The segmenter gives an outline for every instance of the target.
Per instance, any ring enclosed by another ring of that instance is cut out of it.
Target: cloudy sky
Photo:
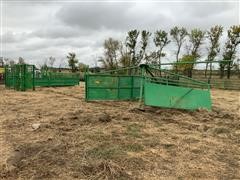
[[[97,57],[101,56],[103,51],[102,46],[104,39],[111,37],[124,41],[127,31],[136,28],[140,30],[145,29],[153,32],[158,29],[168,30],[174,26],[183,26],[189,29],[197,27],[206,30],[212,26],[218,24],[224,26],[225,30],[230,26],[240,24],[239,15],[240,4],[239,1],[194,1],[158,1],[133,1],[129,2],[111,1],[104,1],[100,2],[94,1],[89,2],[77,0],[73,1],[39,1],[2,0],[1,5],[1,13],[2,17],[1,26],[2,56],[14,59],[18,59],[19,56],[23,57],[29,63],[40,64],[44,63],[45,59],[50,56],[54,56],[57,60],[56,65],[60,63],[64,65],[66,60],[66,56],[68,52],[76,52],[79,60],[91,66],[95,64]],[[170,60],[174,53],[174,46],[170,45],[166,50],[168,55],[165,60]]]

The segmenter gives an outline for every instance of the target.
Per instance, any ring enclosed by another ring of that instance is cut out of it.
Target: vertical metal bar
[[[26,91],[26,83],[27,69],[27,65],[25,64],[20,66],[24,67],[23,68],[24,73],[23,74],[23,78],[24,76],[23,81],[23,91]]]
[[[88,96],[89,98],[88,92],[89,94],[88,89],[88,81],[89,77],[88,72],[89,71],[85,72],[84,78],[85,80],[85,101],[88,101]]]
[[[143,98],[143,94],[144,82],[144,67],[141,67],[141,80],[140,93],[139,102],[139,106],[141,106]]]
[[[32,87],[34,91],[35,89],[35,66],[33,64],[32,69],[32,74],[33,72],[32,77]]]
[[[120,92],[120,76],[117,76],[117,82],[118,80],[117,85],[117,98],[119,101],[120,96],[119,98],[120,94],[119,96]],[[115,78],[114,76],[113,78]]]
[[[133,95],[134,85],[134,76],[131,76],[131,101],[133,99]]]
[[[7,66],[5,66],[4,69],[4,82],[6,88],[7,86]]]

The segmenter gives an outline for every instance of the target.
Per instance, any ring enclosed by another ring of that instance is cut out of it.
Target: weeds
[[[104,160],[111,159],[115,159],[120,157],[124,155],[125,155],[125,153],[119,146],[105,143],[99,146],[95,147],[94,148],[87,151],[87,155],[88,155],[93,158],[102,159],[106,159]]]
[[[127,127],[126,134],[127,136],[137,138],[141,138],[142,137],[141,132],[141,126],[135,123],[133,124],[132,124]]]
[[[140,144],[135,143],[133,144],[128,144],[123,146],[123,149],[127,151],[134,152],[139,152],[144,150],[144,147]]]

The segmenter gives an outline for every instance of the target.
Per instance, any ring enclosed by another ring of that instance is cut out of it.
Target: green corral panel
[[[183,109],[194,110],[200,108],[204,108],[210,110],[211,110],[211,102],[210,91],[208,90],[204,90],[188,88],[181,87],[175,86],[163,85],[155,83],[145,82],[144,87],[144,101],[145,105],[162,107],[171,108]]]
[[[140,78],[135,76],[124,76],[104,75],[86,75],[86,99],[89,100],[128,100],[135,99],[139,98],[140,88]]]
[[[79,75],[80,74],[68,73],[60,73],[44,72],[46,73],[39,72],[35,72],[35,68],[34,65],[20,64],[15,64],[17,65],[10,66],[6,66],[5,69],[5,86],[9,88],[12,88],[19,91],[24,91],[28,89],[34,89],[36,85],[37,86],[44,86],[48,87],[55,86],[69,86],[78,85],[80,80]]]
[[[78,74],[66,73],[50,73],[44,74],[40,73],[40,75],[39,73],[35,79],[35,86],[45,87],[62,86],[71,86],[78,85],[80,79]]]
[[[32,65],[22,64],[18,64],[16,65],[10,66],[6,66],[5,71],[5,86],[9,88],[12,88],[18,91],[24,91],[28,89],[33,89],[34,87],[34,66]]]

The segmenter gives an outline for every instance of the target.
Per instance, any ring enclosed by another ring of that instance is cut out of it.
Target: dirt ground
[[[144,111],[138,110],[138,102],[84,102],[84,87],[40,88],[33,92],[16,92],[12,90],[6,90],[4,86],[0,86],[0,128],[1,145],[0,178],[5,179],[167,179],[240,179],[240,91],[234,91],[212,90],[213,108],[212,112],[201,110],[193,112],[188,111],[154,108],[146,107]]]

